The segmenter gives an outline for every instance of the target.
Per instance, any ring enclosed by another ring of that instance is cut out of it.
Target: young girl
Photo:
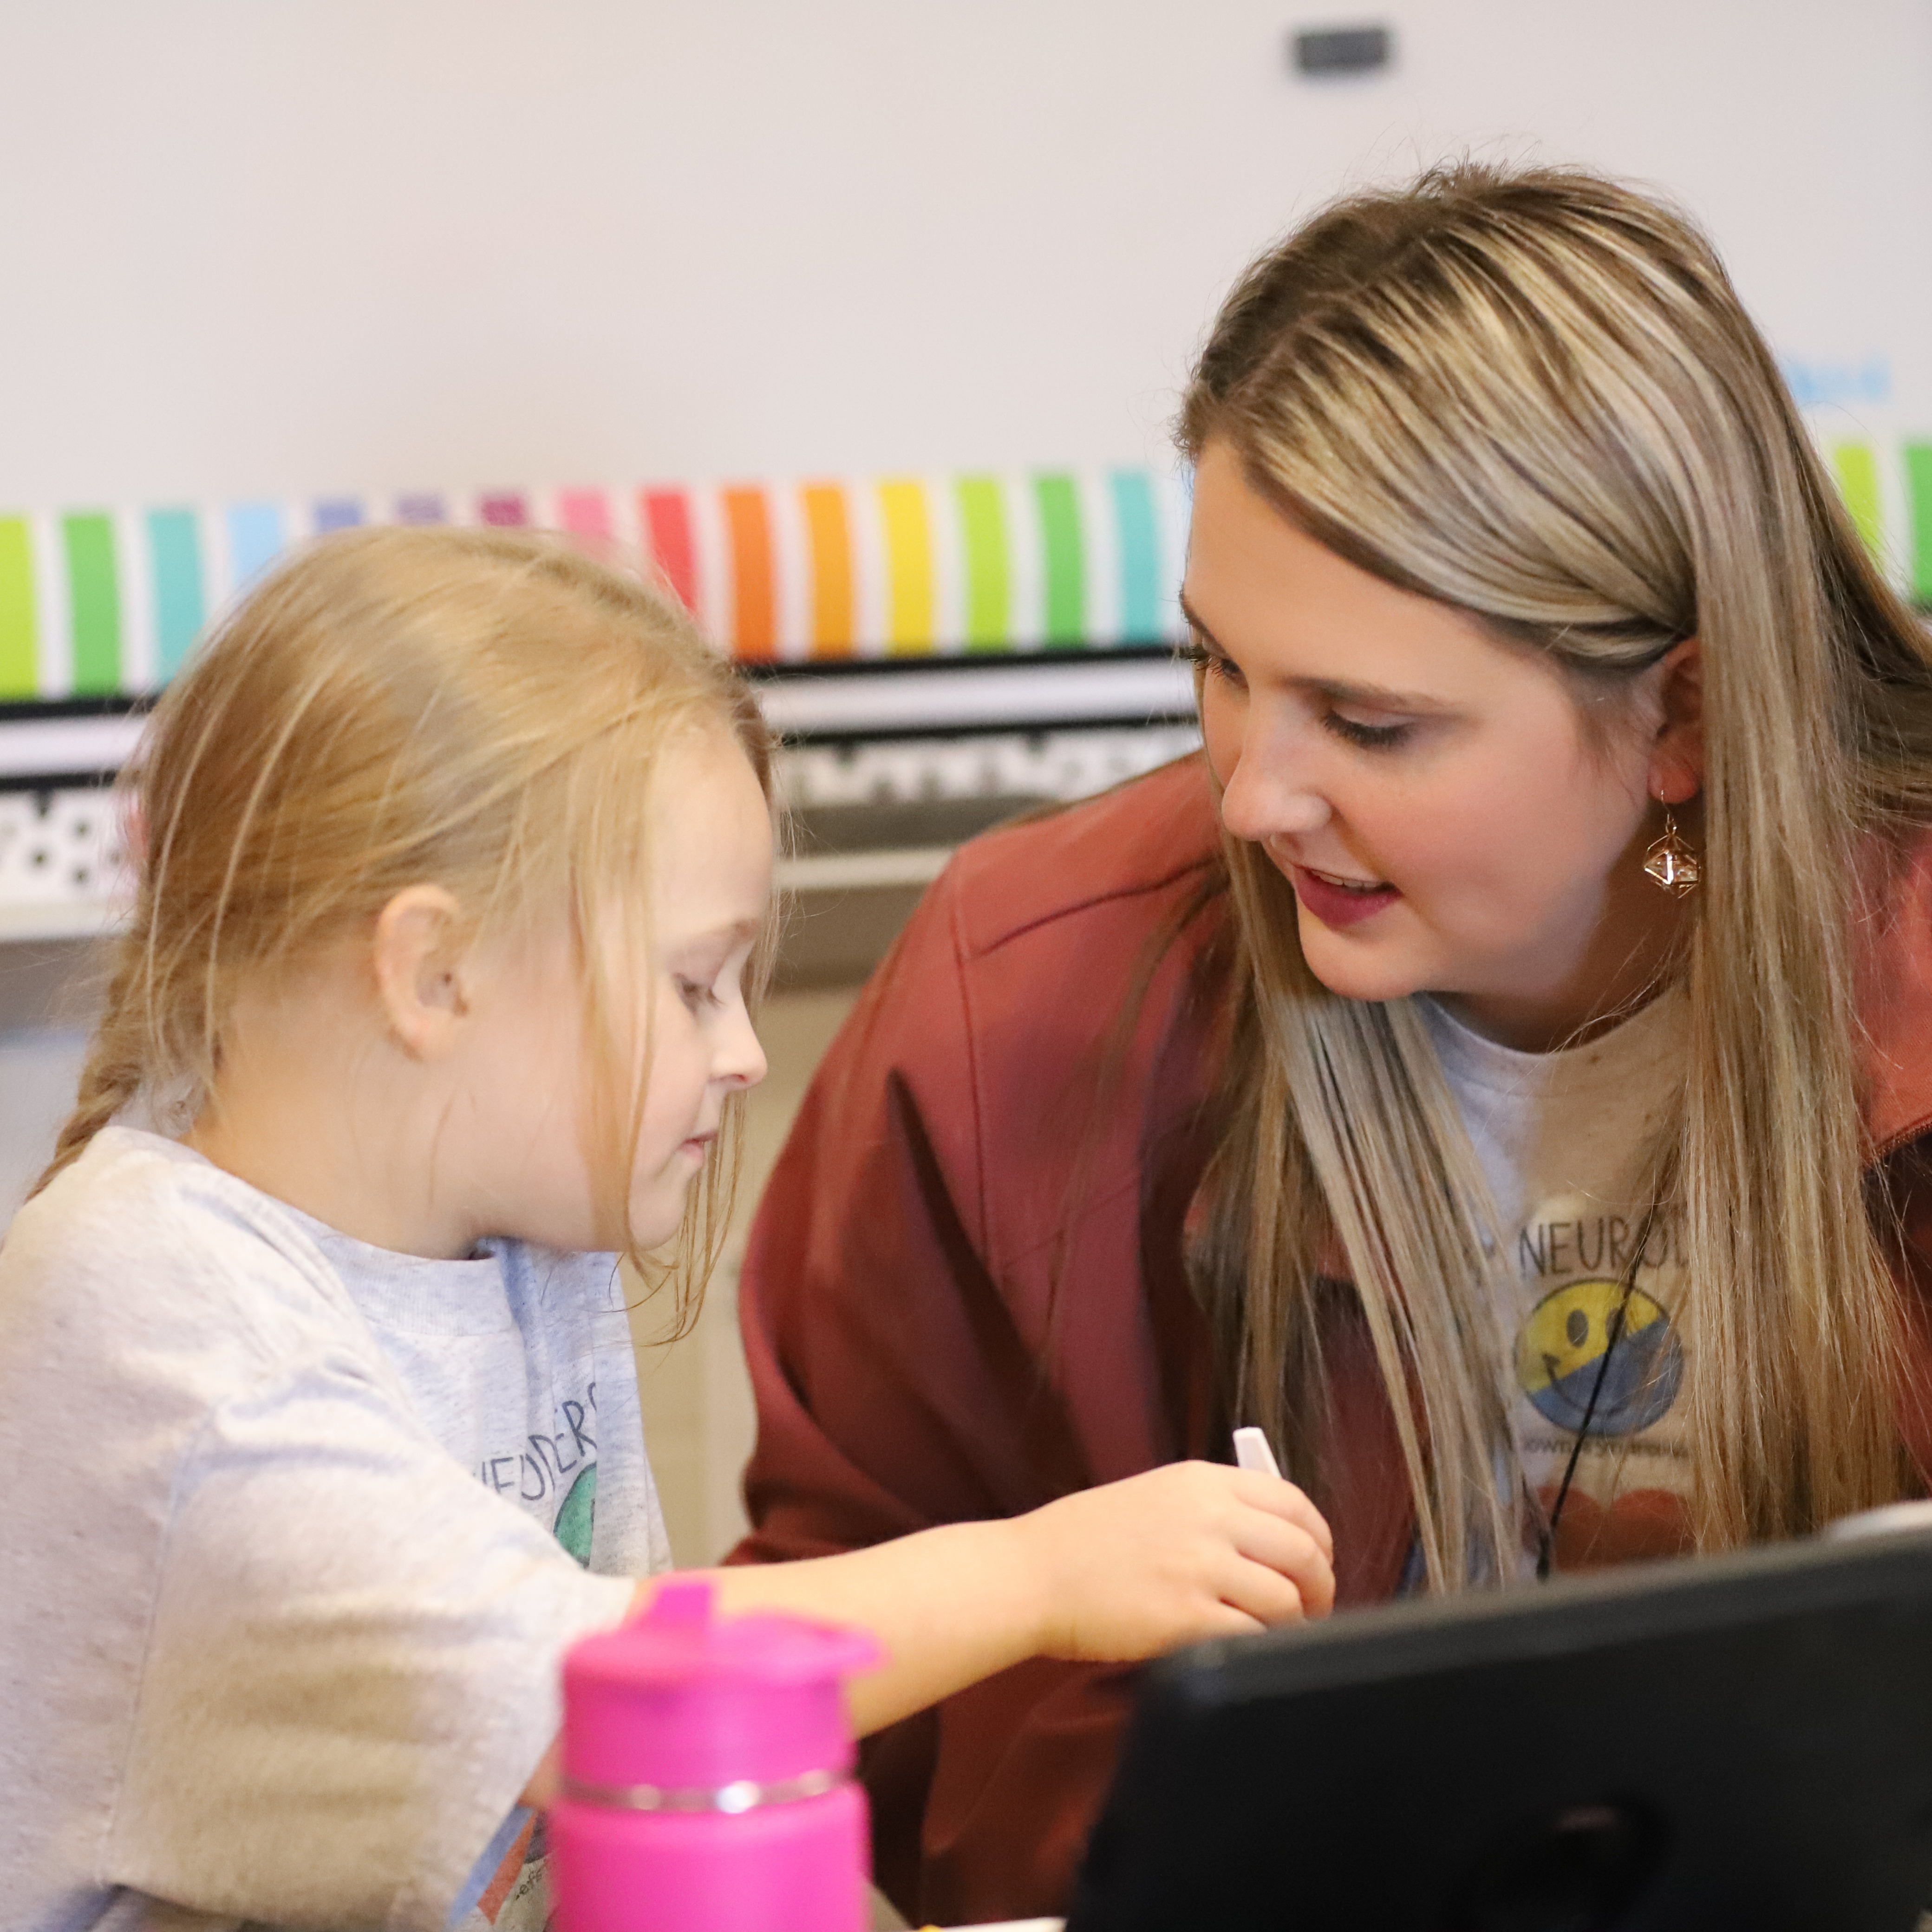
[[[18,1928],[538,1925],[540,1846],[519,1801],[541,1800],[562,1648],[627,1616],[669,1559],[643,1445],[617,1250],[650,1273],[673,1238],[687,1295],[711,1258],[738,1097],[764,1070],[748,1010],[770,927],[771,752],[753,701],[680,613],[636,584],[542,540],[481,532],[375,531],[332,538],[278,573],[213,640],[158,707],[136,780],[140,889],[78,1101],[47,1177],[0,1249],[0,1898]],[[886,1547],[724,1579],[726,1608],[776,1605],[871,1626],[891,1660],[854,1693],[861,1726],[880,1725],[1033,1654],[1133,1659],[1186,1639],[1326,1610],[1331,1592],[1324,1525],[1288,1484],[1196,1465]]]
[[[819,1072],[752,1237],[741,1304],[761,1408],[749,1556],[769,1558],[956,1519],[988,1492],[1016,1502],[1217,1445],[1231,1420],[1261,1424],[1333,1523],[1344,1601],[1796,1534],[1922,1487],[1931,1463],[1932,647],[1874,565],[1711,245],[1670,207],[1592,175],[1462,166],[1327,208],[1255,263],[1215,320],[1184,409],[1196,486],[1186,581],[1207,757],[968,848],[932,892]],[[1055,1906],[1109,1766],[1115,1720],[1084,1671],[1040,1666],[879,1742],[871,1762],[884,1880],[930,1916],[993,1917]],[[1002,1418],[1042,1383],[1058,1400],[1020,1461]],[[916,1281],[917,1307],[874,1315],[883,1283]],[[962,1122],[946,1102],[968,1069],[979,1106]]]

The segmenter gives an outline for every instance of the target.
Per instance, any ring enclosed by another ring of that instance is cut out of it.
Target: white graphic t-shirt
[[[440,1442],[484,1486],[546,1526],[583,1568],[632,1577],[669,1568],[669,1543],[643,1448],[633,1351],[612,1256],[556,1254],[512,1241],[489,1242],[474,1259],[432,1261],[372,1247],[289,1209],[335,1268]],[[473,1869],[449,1919],[449,1932],[544,1932],[550,1917],[544,1820],[520,1807],[510,1814]]]
[[[422,1260],[351,1241],[155,1136],[111,1127],[14,1220],[0,1252],[0,1922],[26,1932],[223,1932],[260,1924],[382,1925],[398,1932],[533,1932],[547,1919],[540,1838],[514,1801],[559,1724],[558,1661],[572,1641],[621,1620],[638,1576],[668,1565],[669,1551],[644,1450],[628,1325],[613,1259],[499,1243],[467,1261]]]
[[[1528,1480],[1550,1508],[1582,1432],[1584,1443],[1557,1530],[1556,1567],[1572,1568],[1676,1552],[1686,1546],[1689,1468],[1678,1405],[1684,1364],[1674,1317],[1685,1286],[1679,1217],[1659,1218],[1634,1256],[1643,1220],[1642,1160],[1680,1090],[1688,1014],[1683,993],[1672,989],[1606,1034],[1580,1046],[1545,1054],[1520,1052],[1483,1038],[1431,1000],[1422,1003],[1426,1022],[1492,1192],[1509,1243],[1502,1327],[1510,1346],[1507,1387]],[[1626,1300],[1625,1282],[1635,1258],[1634,1285]]]

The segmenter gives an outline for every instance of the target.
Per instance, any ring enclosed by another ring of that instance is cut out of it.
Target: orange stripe
[[[812,643],[814,656],[848,656],[854,650],[856,629],[851,534],[844,490],[836,484],[806,484],[800,489],[810,548],[813,590]]]
[[[761,489],[746,488],[726,490],[722,493],[732,555],[734,580],[734,638],[736,654],[744,658],[769,658],[774,656],[776,644],[776,601],[772,548],[768,505]]]
[[[536,1821],[533,1817],[521,1832],[477,1904],[485,1918],[493,1924],[514,1886],[520,1877],[531,1844]]]

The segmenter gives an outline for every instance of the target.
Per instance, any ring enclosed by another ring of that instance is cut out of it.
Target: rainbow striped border
[[[316,536],[372,523],[544,527],[645,556],[724,648],[748,662],[783,663],[1115,648],[1174,641],[1189,501],[1186,477],[1142,468],[1112,468],[687,485],[408,492],[226,505],[0,514],[0,703],[144,696],[166,685],[213,616],[290,548]],[[1932,606],[1932,440],[1839,441],[1827,453],[1854,522],[1918,602]]]
[[[1080,650],[1168,644],[1175,637],[1187,510],[1186,479],[1144,468],[730,484],[442,492],[0,515],[0,702],[142,695],[166,683],[212,617],[280,556],[310,537],[368,524],[546,527],[644,555],[724,648],[745,661],[771,662]]]

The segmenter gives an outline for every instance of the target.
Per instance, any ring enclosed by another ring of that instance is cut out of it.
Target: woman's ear
[[[1702,665],[1700,641],[1694,636],[1676,645],[1658,662],[1660,714],[1649,754],[1648,778],[1650,796],[1666,806],[1682,805],[1696,797],[1703,788],[1705,766],[1702,706]]]
[[[370,956],[376,989],[390,1034],[410,1057],[424,1060],[441,1059],[452,1052],[469,1004],[464,980],[471,962],[460,904],[452,895],[440,886],[424,884],[407,887],[387,902],[376,920]]]

